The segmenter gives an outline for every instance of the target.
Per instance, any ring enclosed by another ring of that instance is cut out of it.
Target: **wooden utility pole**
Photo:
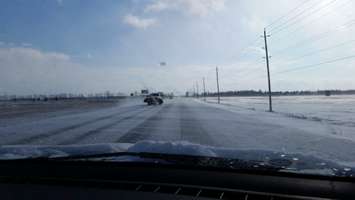
[[[193,84],[193,97],[196,97],[196,91],[195,84]]]
[[[203,91],[204,101],[206,101],[206,94],[205,81],[205,77],[203,77]]]
[[[216,67],[216,73],[217,87],[218,102],[218,104],[220,104],[220,95],[219,82],[218,67]]]
[[[198,82],[196,82],[197,94],[197,98],[199,98],[199,87]]]
[[[269,62],[269,58],[267,42],[267,37],[269,37],[271,36],[266,34],[266,29],[264,29],[264,36],[265,48],[266,60],[267,72],[268,84],[268,88],[269,92],[268,90],[269,102],[269,111],[272,112],[273,112],[272,105],[272,99],[271,84],[270,77]]]

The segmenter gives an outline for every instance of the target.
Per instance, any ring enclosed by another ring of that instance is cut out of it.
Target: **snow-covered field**
[[[292,117],[317,121],[325,121],[331,124],[355,127],[355,95],[340,95],[338,96],[283,96],[273,97],[273,110],[277,113],[284,114],[290,117]],[[268,97],[221,97],[221,103],[237,106],[253,110],[265,111],[268,110]],[[216,98],[209,98],[208,101],[217,102]]]
[[[355,140],[355,95],[338,95],[336,96],[279,96],[273,97],[273,109],[276,115],[303,120],[318,122],[322,123],[324,125],[329,127],[333,134],[347,137],[347,138]],[[250,110],[258,112],[268,110],[268,97],[221,97],[221,104],[227,106]],[[217,103],[217,98],[208,98],[207,102]]]

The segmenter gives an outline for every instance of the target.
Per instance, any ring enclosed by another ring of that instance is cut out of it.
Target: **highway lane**
[[[167,100],[162,106],[147,106],[140,101],[123,106],[119,106],[80,113],[69,114],[40,119],[29,119],[16,124],[12,123],[7,126],[0,126],[0,144],[13,145],[60,145],[106,143],[133,143],[144,140],[167,141],[184,141],[206,145],[230,148],[268,150],[316,155],[325,158],[351,162],[355,161],[355,143],[349,140],[321,135],[290,126],[282,121],[276,121],[264,120],[251,114],[234,112],[191,99],[177,98],[173,100]]]

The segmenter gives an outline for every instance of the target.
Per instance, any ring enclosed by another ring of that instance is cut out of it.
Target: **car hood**
[[[146,141],[141,141],[134,144],[128,143],[112,143],[98,144],[76,145],[54,145],[50,146],[38,145],[4,145],[0,147],[0,160],[11,160],[37,158],[52,158],[72,156],[84,156],[124,152],[131,153],[152,153],[174,155],[182,155],[217,158],[221,158],[236,159],[246,161],[256,161],[261,165],[265,164],[281,168],[280,171],[298,173],[337,176],[354,176],[355,169],[330,161],[322,159],[309,155],[293,154],[281,152],[250,149],[244,149],[222,148],[208,146],[186,142],[168,142]],[[96,158],[95,161],[101,160],[115,162],[144,161],[145,158],[113,156],[114,157]],[[151,158],[145,161],[151,161]]]

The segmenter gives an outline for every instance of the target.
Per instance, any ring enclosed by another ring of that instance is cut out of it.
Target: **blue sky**
[[[146,88],[153,90],[174,91],[184,92],[191,89],[196,81],[201,82],[202,77],[206,77],[208,90],[214,91],[214,67],[219,65],[221,73],[221,85],[224,90],[259,89],[266,89],[265,68],[263,61],[262,38],[260,38],[264,27],[300,6],[294,13],[309,9],[300,16],[300,20],[291,21],[284,31],[276,32],[288,18],[282,18],[271,26],[269,30],[276,29],[274,34],[269,38],[272,74],[276,73],[273,79],[273,89],[278,90],[355,88],[355,82],[350,74],[354,72],[352,65],[353,60],[347,60],[318,68],[302,70],[291,73],[277,73],[287,70],[331,60],[354,54],[354,48],[350,43],[334,50],[316,54],[295,61],[297,57],[352,40],[352,26],[346,26],[343,30],[338,27],[355,18],[352,13],[354,6],[350,0],[295,1],[271,0],[265,5],[264,1],[254,0],[235,1],[229,0],[107,0],[103,1],[93,0],[5,0],[0,2],[0,66],[3,72],[1,80],[0,93],[21,94],[70,92],[83,93],[99,92],[108,90],[116,92],[129,92]],[[297,42],[331,30],[328,37],[318,41],[304,42],[297,46]],[[168,62],[167,66],[158,66],[161,61]]]
[[[119,37],[116,35],[123,35],[129,32],[129,27],[122,26],[118,23],[120,15],[130,8],[129,2],[121,1],[107,1],[103,4],[98,1],[65,1],[45,0],[25,1],[22,0],[18,1],[2,1],[0,10],[1,14],[0,22],[3,26],[2,31],[2,40],[6,42],[10,42],[18,44],[25,43],[30,43],[36,48],[46,51],[53,51],[60,52],[76,57],[85,56],[89,53],[103,53],[115,43],[119,43]]]

